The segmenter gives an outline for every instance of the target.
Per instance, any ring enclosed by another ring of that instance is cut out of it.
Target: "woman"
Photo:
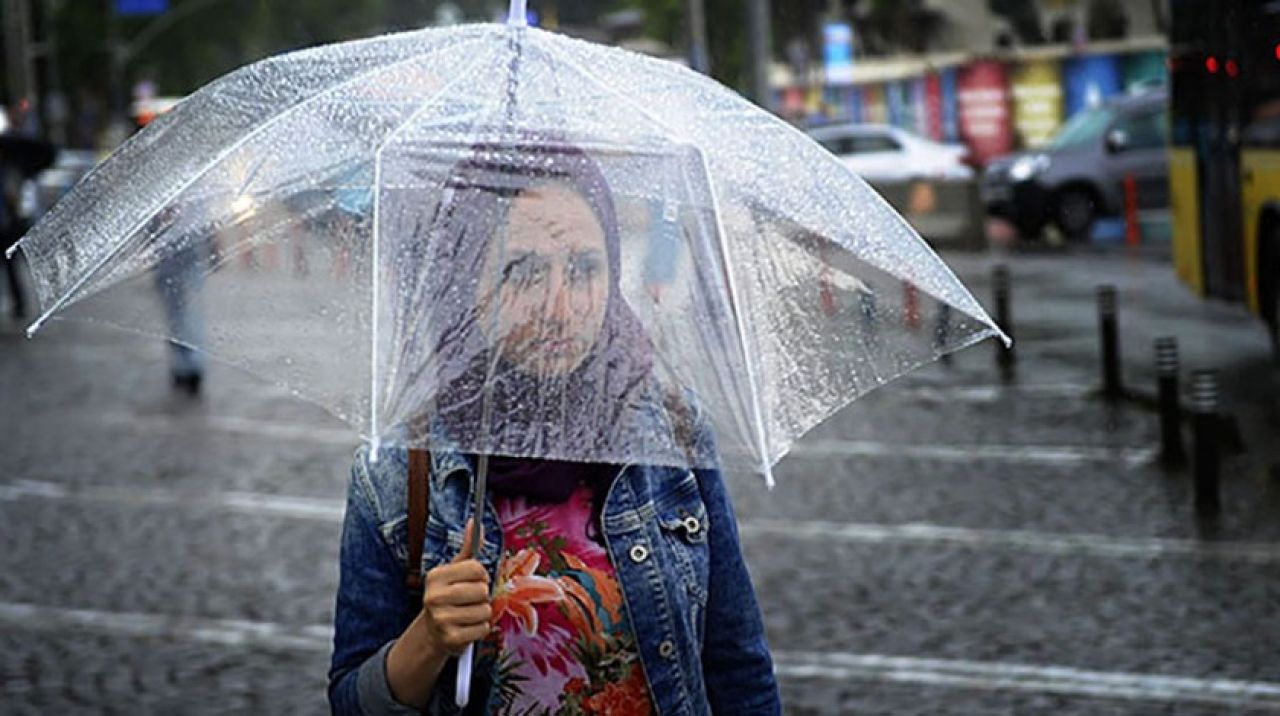
[[[621,296],[619,227],[611,193],[597,164],[575,147],[543,141],[478,147],[451,172],[445,199],[431,220],[428,240],[412,244],[422,276],[401,277],[400,293],[422,303],[414,320],[397,326],[403,342],[432,346],[433,360],[397,365],[406,386],[437,384],[430,390],[405,387],[392,403],[430,392],[433,406],[420,424],[405,424],[409,436],[431,436],[429,511],[423,555],[426,588],[421,596],[406,591],[407,451],[384,449],[373,462],[365,449],[357,453],[344,524],[330,697],[334,713],[454,713],[455,657],[474,641],[477,649],[469,714],[774,714],[781,710],[758,607],[740,550],[733,511],[717,470],[508,458],[502,454],[616,454],[631,434],[655,444],[628,448],[652,455],[665,444],[661,436],[677,435],[685,450],[704,455],[715,450],[705,429],[672,430],[669,410],[657,410],[648,339]],[[486,445],[490,478],[481,545],[471,545],[471,479],[478,458],[444,445]],[[471,279],[432,269],[443,251],[453,266],[481,266]]]

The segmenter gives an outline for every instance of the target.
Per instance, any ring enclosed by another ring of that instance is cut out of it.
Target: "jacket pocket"
[[[678,584],[673,584],[681,594],[682,615],[701,642],[703,634],[703,618],[708,596],[709,562],[708,532],[709,528],[707,509],[701,498],[694,475],[690,471],[657,505],[656,521],[662,536],[661,542],[675,573],[668,576]]]

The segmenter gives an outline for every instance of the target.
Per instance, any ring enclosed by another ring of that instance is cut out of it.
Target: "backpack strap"
[[[410,449],[409,454],[409,471],[407,524],[408,534],[407,538],[408,558],[406,573],[406,587],[412,592],[422,592],[424,587],[421,566],[429,502],[430,458],[429,452],[423,449]]]

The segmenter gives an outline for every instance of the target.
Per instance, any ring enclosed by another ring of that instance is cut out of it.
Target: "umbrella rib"
[[[659,117],[651,111],[628,97],[623,93],[609,86],[590,71],[571,58],[563,55],[557,57],[557,60],[571,67],[585,79],[599,88],[606,94],[614,97],[620,100],[664,130],[678,136],[682,141],[687,141],[687,134]]]
[[[706,77],[686,67],[666,61],[645,58],[647,67],[655,74],[675,82],[685,82],[701,80],[710,88],[727,92],[723,87],[708,81]],[[576,61],[565,58],[565,62],[574,66],[578,72],[607,92],[618,97],[654,122],[671,131],[671,126],[663,122],[641,105],[631,100],[621,93],[607,86]],[[993,323],[979,304],[972,300],[964,301],[964,297],[960,297],[965,305],[954,304],[926,291],[939,300],[946,302],[981,322]],[[771,124],[782,128],[793,136],[807,142],[811,141],[804,133],[794,126],[766,113],[765,115]],[[953,282],[960,283],[950,268],[943,264],[948,276]],[[911,229],[917,241],[928,246],[915,230]],[[872,264],[878,269],[892,275],[892,271],[885,267]],[[883,201],[880,195],[871,190],[872,199]],[[1006,343],[1010,342],[1002,330],[997,333]],[[725,99],[741,101],[740,97],[733,95]],[[762,114],[765,111],[752,106]]]
[[[740,294],[730,261],[730,251],[724,235],[724,225],[721,219],[721,209],[707,159],[707,153],[696,146],[696,153],[707,178],[713,214],[716,218],[716,235],[719,248],[724,257],[724,276],[727,282],[728,294],[728,304],[732,307],[742,359],[746,365],[746,379],[751,396],[751,411],[757,427],[755,431],[756,448],[760,453],[760,468],[769,487],[773,487],[773,473],[769,449],[769,426],[764,414],[759,384],[755,374],[755,357],[746,337],[746,325],[742,316]],[[626,103],[659,127],[687,141],[686,134],[660,119],[642,105],[610,87],[572,59],[561,59],[596,86]]]
[[[424,99],[409,117],[386,136],[379,144],[375,152],[375,171],[373,191],[372,256],[373,272],[371,294],[371,365],[370,424],[371,452],[375,461],[380,443],[378,432],[379,405],[378,386],[378,319],[379,289],[380,203],[382,183],[381,179],[384,150],[442,96],[464,79],[470,79],[471,71],[497,53],[489,51],[468,64],[465,71],[461,72],[428,98]]]
[[[169,203],[234,152],[272,126],[318,100],[370,76],[428,58],[440,52],[459,48],[480,42],[485,38],[479,37],[400,60],[362,72],[324,89],[275,115],[223,150],[190,178],[185,181],[165,198],[161,206]],[[59,310],[93,277],[112,259],[131,243],[127,240],[119,243],[105,254],[93,267],[79,278],[72,287],[61,295],[52,306],[33,322],[26,332],[30,338],[51,315]],[[147,223],[150,217],[137,222],[133,228],[126,233],[126,237],[133,235]]]
[[[768,425],[763,415],[759,385],[755,373],[754,356],[747,340],[739,295],[729,257],[730,252],[726,242],[725,230],[721,218],[719,203],[705,152],[698,148],[697,153],[709,186],[719,248],[724,257],[729,303],[733,310],[740,348],[745,363],[754,421],[758,427],[756,431],[757,448],[760,452],[761,468],[769,487],[774,486],[769,449]],[[573,60],[561,57],[562,61],[571,66],[586,79],[607,93],[615,96],[665,130],[687,141],[686,135],[645,108],[603,82]]]
[[[730,262],[731,250],[727,243],[719,201],[705,153],[699,149],[697,153],[708,185],[715,221],[719,248],[724,257],[729,303],[733,310],[739,341],[739,347],[743,355],[751,398],[751,406],[754,421],[758,427],[756,431],[757,448],[760,452],[761,466],[768,487],[772,488],[775,484],[771,469],[772,463],[768,449],[769,441],[769,428],[762,404],[761,393],[755,371],[755,357],[747,339],[746,328],[734,270]]]

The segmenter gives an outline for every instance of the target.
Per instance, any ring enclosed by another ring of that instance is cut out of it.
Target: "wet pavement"
[[[1018,364],[1014,381],[1001,382],[990,342],[875,391],[816,430],[777,466],[778,487],[770,493],[755,477],[730,476],[746,553],[763,607],[788,714],[1247,714],[1280,712],[1280,370],[1270,364],[1264,330],[1239,308],[1196,300],[1158,257],[1079,250],[1038,255],[951,254],[945,258],[988,306],[992,264],[1007,260],[1013,277]],[[322,712],[340,518],[353,442],[345,426],[317,409],[230,369],[214,368],[203,400],[192,402],[169,393],[162,345],[90,326],[55,322],[31,342],[0,318],[0,430],[5,471],[0,477],[0,713]],[[1138,394],[1154,392],[1151,342],[1160,335],[1179,336],[1185,368],[1216,367],[1246,449],[1223,465],[1222,511],[1215,520],[1196,517],[1188,474],[1156,468],[1157,417],[1141,400],[1109,405],[1100,399],[1094,289],[1103,282],[1119,287],[1125,383]]]

